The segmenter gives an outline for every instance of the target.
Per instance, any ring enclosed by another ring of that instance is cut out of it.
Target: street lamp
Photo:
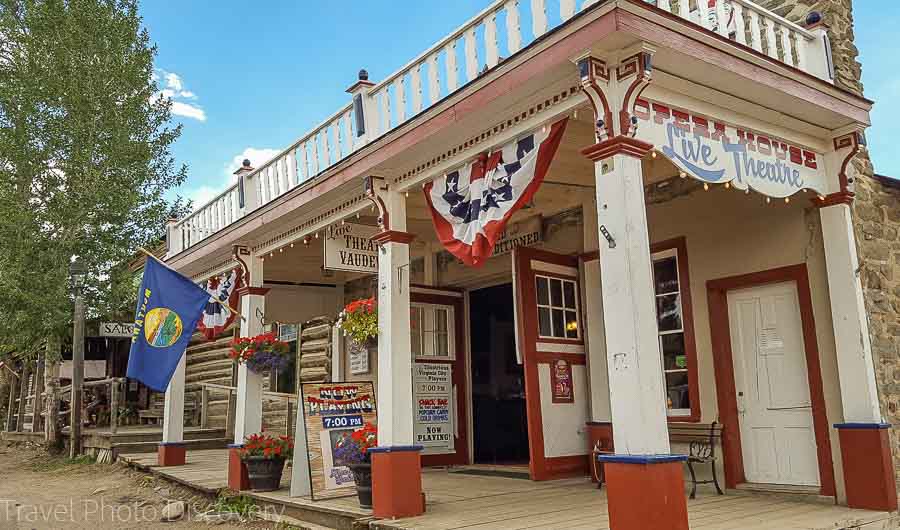
[[[74,299],[72,363],[72,371],[70,423],[70,459],[79,456],[81,443],[83,380],[84,374],[84,340],[85,310],[82,290],[87,269],[78,258],[74,257],[70,264],[69,273]]]

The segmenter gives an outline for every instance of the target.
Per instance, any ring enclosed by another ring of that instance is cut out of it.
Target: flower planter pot
[[[348,466],[353,473],[356,485],[359,503],[362,508],[372,508],[372,484],[371,463],[359,463],[357,464],[349,464]]]
[[[247,468],[250,485],[252,490],[257,492],[274,491],[279,489],[285,463],[284,458],[267,458],[260,456],[250,456],[243,460]]]

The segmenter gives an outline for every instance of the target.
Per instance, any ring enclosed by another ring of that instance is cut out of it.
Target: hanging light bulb
[[[274,252],[270,252],[270,257],[274,257]]]
[[[656,151],[652,151],[654,152],[651,152],[651,157],[654,159],[658,158],[656,157],[658,156]]]
[[[283,253],[283,247],[281,248],[279,248],[279,253]]]
[[[576,108],[573,112],[573,119],[576,119],[577,121],[578,115],[578,111]]]
[[[407,198],[409,197],[409,193],[408,189],[405,193],[405,197]]]
[[[541,131],[542,129],[542,133],[546,133],[547,129],[546,123],[544,126],[543,124]]]
[[[730,182],[726,182],[725,185],[725,187],[726,189],[730,189],[731,185],[730,186]]]
[[[749,187],[745,190],[745,194],[749,194],[750,193],[750,189]]]
[[[303,243],[304,245],[308,246],[310,242],[308,236],[306,236],[305,238],[304,236]]]
[[[790,203],[790,197],[785,197],[784,201],[786,202],[784,203]]]
[[[681,178],[685,178],[687,177],[687,173],[683,171],[682,170],[679,174],[680,179]]]
[[[346,220],[344,218],[343,220],[342,218],[341,223],[342,226],[346,224]]]
[[[290,248],[294,248],[294,243],[292,243],[294,242],[290,243]]]
[[[709,189],[709,184],[705,182],[704,183],[703,185],[704,191],[708,191]]]
[[[318,239],[319,237],[319,232],[316,232],[315,234],[315,238]]]
[[[766,197],[766,202],[767,204],[771,203],[771,199],[770,197]]]
[[[356,218],[359,219],[360,219],[360,212],[357,212],[356,214]]]

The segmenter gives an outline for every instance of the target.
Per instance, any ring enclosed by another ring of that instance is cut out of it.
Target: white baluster
[[[320,133],[316,132],[311,139],[313,149],[311,154],[312,156],[312,177],[318,176],[320,169],[320,158],[319,139]]]
[[[762,32],[760,24],[759,15],[754,9],[749,9],[750,25],[751,47],[755,50],[761,52],[763,51],[762,40]]]
[[[323,170],[328,167],[333,163],[333,159],[332,154],[335,154],[334,149],[329,137],[330,125],[326,125],[320,132],[320,137],[323,148],[323,164],[322,168]]]
[[[806,46],[806,40],[803,35],[798,32],[793,32],[792,34],[794,41],[796,60],[796,67],[801,70],[806,71],[807,67]]]
[[[381,124],[380,131],[382,134],[387,132],[390,128],[390,94],[387,86],[385,86],[380,93],[380,106]]]
[[[447,81],[448,94],[456,90],[458,86],[457,55],[456,54],[456,39],[455,39],[445,47],[446,57]]]
[[[340,134],[341,126],[340,117],[333,122],[331,126],[333,143],[332,147],[334,155],[334,163],[339,162],[343,158],[342,153],[343,153],[342,148]]]
[[[766,18],[764,21],[766,26],[767,54],[770,58],[778,59],[777,43],[777,39],[775,31],[775,24],[774,20]]]
[[[343,120],[344,128],[344,136],[346,147],[346,154],[349,156],[354,150],[355,144],[353,130],[353,111],[351,110],[344,114]]]
[[[736,28],[736,41],[740,44],[747,45],[746,32],[746,22],[745,22],[743,6],[740,2],[732,2],[733,12]]]
[[[534,38],[537,38],[543,35],[547,30],[547,23],[546,4],[545,0],[531,0],[532,22]]]
[[[439,66],[438,58],[438,54],[435,53],[430,56],[429,60],[428,77],[429,95],[430,105],[436,103],[440,98]]]
[[[413,114],[417,114],[423,110],[423,104],[421,74],[422,63],[421,63],[414,66],[411,70],[410,79],[411,83],[410,90],[411,90]]]
[[[707,0],[697,0],[697,10],[699,19],[698,22],[703,28],[711,29],[708,4]]]
[[[281,170],[282,182],[282,193],[286,192],[293,187],[291,181],[289,163],[290,153],[282,156],[279,160],[279,165]]]
[[[476,28],[473,26],[466,31],[464,36],[465,48],[465,57],[467,80],[469,83],[476,78],[478,74],[478,61],[476,43]]]
[[[219,200],[217,204],[218,222],[218,226],[219,230],[223,229],[227,225],[226,216],[226,196],[222,196]]]
[[[497,32],[496,21],[497,13],[493,12],[486,17],[484,22],[485,30],[484,37],[485,35],[486,64],[488,68],[492,68],[498,64],[499,60],[499,55],[497,37]]]
[[[507,30],[508,49],[510,54],[515,53],[521,49],[521,35],[519,9],[518,4],[518,0],[510,0],[505,4],[505,8],[507,16],[506,20]]]
[[[576,8],[576,4],[575,0],[560,0],[560,13],[562,21],[564,22],[570,19],[575,14]],[[668,4],[668,0],[659,0],[667,4]]]
[[[656,5],[659,8],[669,12],[672,12],[670,2],[669,0],[657,0]]]
[[[405,85],[405,75],[401,75],[394,83],[396,103],[397,104],[395,113],[396,117],[396,124],[398,125],[402,123],[406,120],[406,105],[407,103]]]
[[[785,25],[781,25],[780,28],[783,56],[783,62],[791,66],[795,66],[794,58],[793,56],[789,28]]]
[[[297,160],[296,155],[296,149],[291,149],[287,155],[288,181],[289,189],[293,189],[299,182],[299,177]]]
[[[716,9],[717,27],[718,33],[722,36],[729,37],[728,18],[725,5],[725,0],[717,0],[715,8]]]
[[[678,0],[678,13],[677,11],[678,16],[689,21],[690,17],[690,11],[689,0]]]
[[[303,178],[302,182],[308,180],[312,175],[309,164],[309,157],[308,153],[309,147],[309,141],[302,143],[302,156]]]

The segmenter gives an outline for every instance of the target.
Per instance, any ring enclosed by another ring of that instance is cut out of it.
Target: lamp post
[[[82,422],[82,406],[84,367],[84,339],[85,309],[82,295],[83,279],[87,268],[76,258],[71,262],[69,270],[74,299],[72,362],[71,406],[70,437],[70,458],[76,458],[80,453]]]

